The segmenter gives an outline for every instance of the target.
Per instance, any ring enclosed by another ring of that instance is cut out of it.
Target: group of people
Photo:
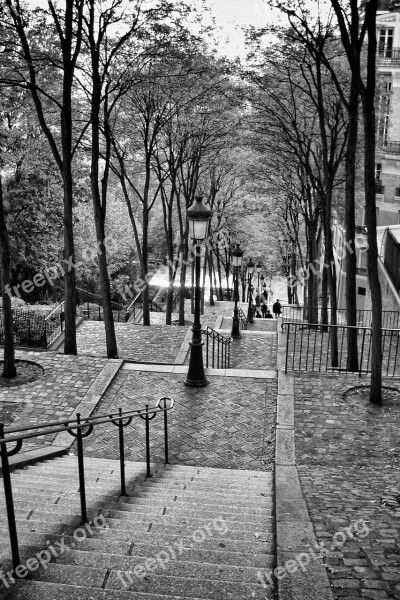
[[[255,317],[271,318],[278,318],[281,313],[281,305],[278,298],[272,306],[273,316],[267,306],[268,294],[265,290],[262,295],[257,294],[255,298],[255,304],[253,307]]]

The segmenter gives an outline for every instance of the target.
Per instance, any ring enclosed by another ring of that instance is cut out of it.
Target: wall
[[[395,310],[400,312],[400,297],[393,284],[389,275],[386,270],[382,260],[379,257],[378,262],[378,272],[382,295],[382,310],[387,311]],[[367,295],[365,299],[365,309],[371,309],[372,307],[370,292],[369,287],[367,290]]]

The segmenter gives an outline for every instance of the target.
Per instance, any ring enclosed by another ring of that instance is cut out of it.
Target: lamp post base
[[[203,343],[194,342],[190,342],[191,350],[188,372],[184,382],[185,386],[196,387],[206,387],[209,383],[205,375],[203,363],[203,358],[202,349]]]
[[[190,379],[187,377],[184,382],[184,386],[185,385],[189,387],[204,387],[208,385],[209,385],[209,381],[205,378],[201,381],[197,380],[198,379],[194,380]]]
[[[237,313],[237,311],[234,312],[237,314],[234,314],[233,319],[232,325],[231,336],[232,338],[236,339],[240,337],[240,328],[239,319]]]

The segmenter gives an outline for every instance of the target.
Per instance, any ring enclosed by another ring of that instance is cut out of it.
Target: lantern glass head
[[[204,197],[198,196],[193,204],[187,211],[187,215],[189,227],[189,234],[190,238],[198,242],[202,242],[207,236],[212,213],[202,202],[203,198]]]
[[[240,243],[237,243],[235,248],[232,251],[232,263],[234,268],[239,268],[240,266],[241,268],[244,251],[240,248]]]
[[[254,271],[255,263],[250,259],[247,264],[247,270],[249,275],[252,275]]]
[[[258,273],[260,273],[262,268],[262,265],[259,261],[256,266],[257,272]]]

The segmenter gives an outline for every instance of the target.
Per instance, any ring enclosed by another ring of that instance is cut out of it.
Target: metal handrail
[[[139,308],[143,307],[142,306],[142,302],[141,298],[142,292],[139,292],[133,299],[129,305],[127,306],[126,311],[127,316],[126,318],[127,322],[133,315],[134,320],[136,317],[136,310],[137,306],[135,305],[139,304]]]
[[[208,326],[201,332],[206,335],[206,368],[208,368],[210,362],[209,358],[210,348],[212,353],[211,368],[230,368],[230,351],[232,340],[232,338],[223,335],[213,329],[209,326]],[[212,344],[209,343],[211,339]]]
[[[310,309],[315,310],[322,311],[322,306],[311,306],[313,307],[291,304],[293,305],[282,305],[281,310],[282,322],[294,321],[303,320],[303,316],[304,312]],[[398,310],[382,310],[382,325],[386,328],[398,329],[400,315]],[[371,326],[372,320],[372,309],[358,309],[356,312],[357,323],[358,323],[357,327],[364,326],[368,327]],[[345,321],[346,317],[346,309],[336,309],[337,316],[342,322],[337,325],[348,325]],[[329,314],[332,310],[332,307],[326,307]],[[297,314],[301,311],[301,315]]]
[[[91,434],[95,426],[110,422],[119,428],[119,448],[121,491],[121,495],[126,495],[125,476],[125,457],[124,434],[123,428],[131,424],[133,418],[139,417],[145,421],[146,451],[146,476],[151,478],[150,463],[150,441],[149,422],[161,411],[164,415],[164,440],[165,464],[169,464],[168,447],[168,431],[167,412],[173,408],[175,402],[169,397],[161,397],[155,406],[150,408],[146,403],[145,408],[128,411],[123,411],[120,407],[117,413],[102,415],[95,417],[81,417],[80,413],[76,414],[76,419],[69,419],[16,428],[10,428],[5,432],[4,423],[0,423],[0,448],[4,488],[13,564],[15,569],[20,563],[19,550],[9,461],[9,457],[15,455],[21,450],[24,440],[31,439],[39,436],[53,434],[67,431],[77,439],[78,468],[81,511],[82,523],[87,522],[85,479],[84,472],[83,439]],[[10,450],[7,449],[7,444],[16,442],[15,447]],[[169,407],[166,401],[170,401]]]
[[[325,371],[355,372],[347,367],[347,331],[356,330],[357,334],[358,358],[358,374],[371,373],[371,357],[372,327],[339,325],[313,324],[302,322],[284,322],[282,326],[282,332],[287,331],[286,346],[285,373],[290,370],[325,372]],[[398,358],[398,352],[400,348],[400,329],[382,328],[382,374],[388,376],[398,376],[400,369]],[[333,358],[331,350],[332,336],[332,331],[336,331],[337,353],[337,363],[333,365]]]
[[[45,318],[45,340],[44,338],[45,347],[48,348],[51,343],[62,333],[63,329],[65,302],[63,301],[53,309]],[[57,327],[53,328],[51,322],[58,320]]]

